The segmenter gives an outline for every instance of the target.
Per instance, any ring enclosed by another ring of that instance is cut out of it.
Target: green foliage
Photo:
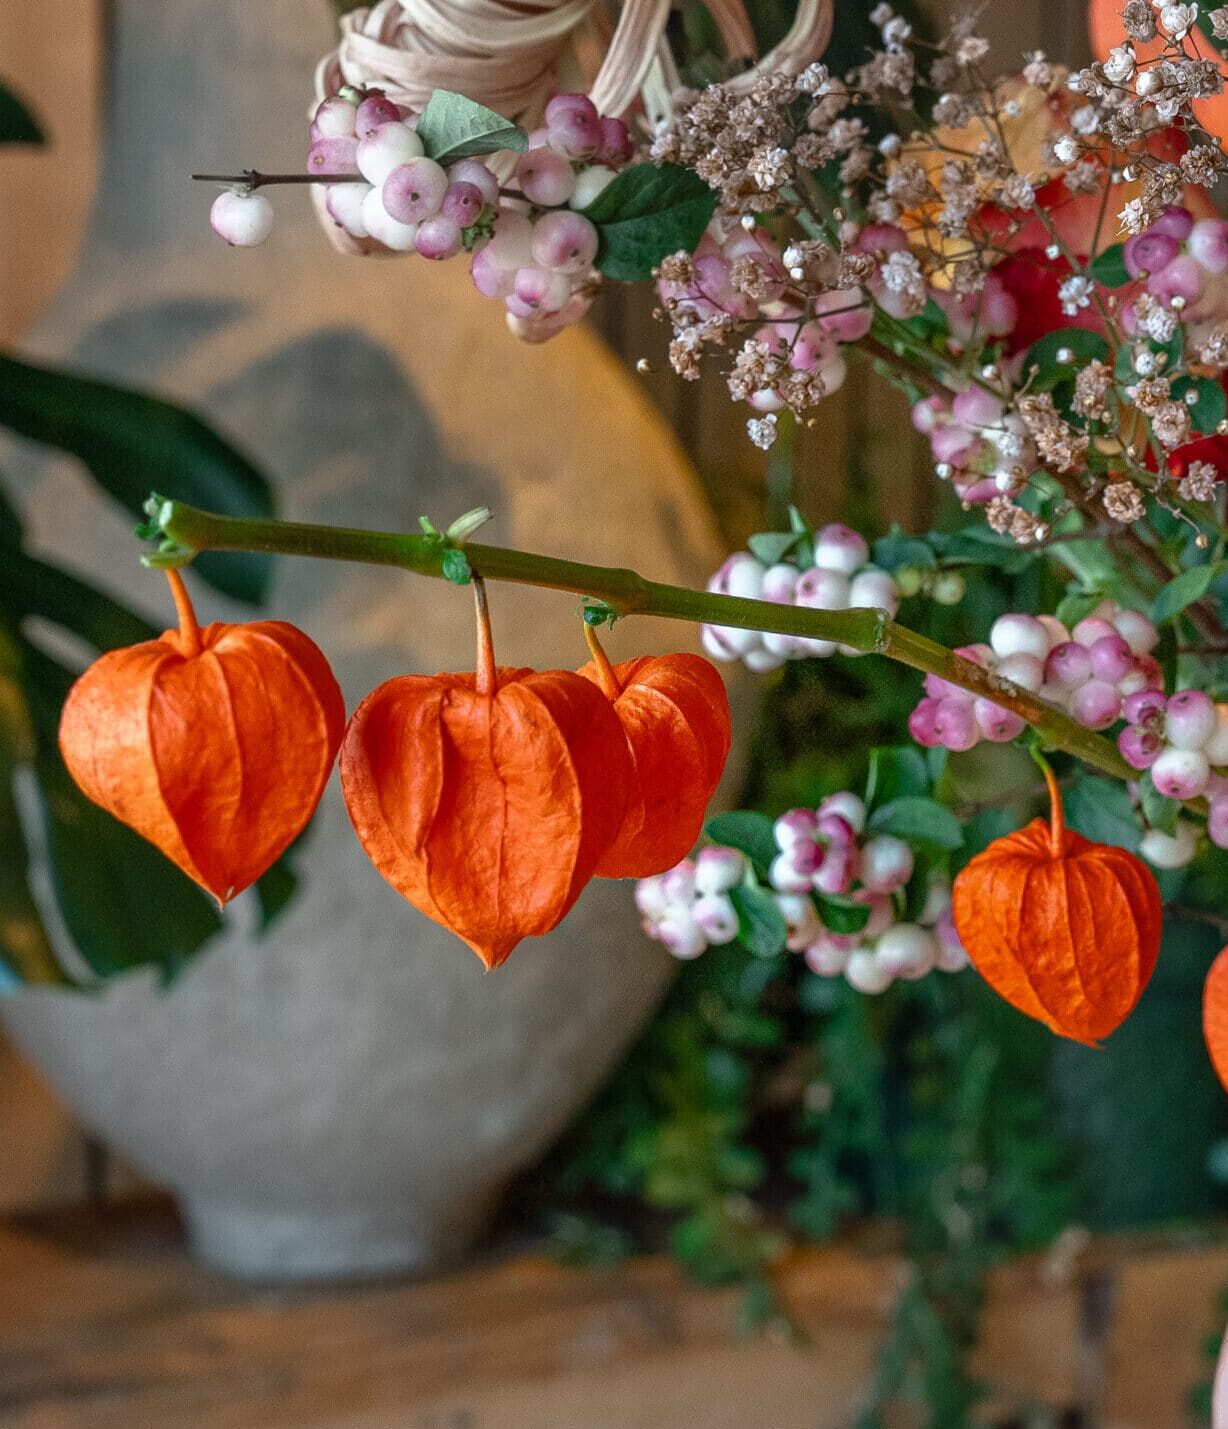
[[[438,89],[433,91],[419,120],[417,132],[423,143],[427,156],[442,164],[449,164],[464,159],[507,150],[525,152],[528,146],[528,136],[524,130],[490,109],[460,94]]]
[[[269,483],[248,459],[194,413],[150,395],[70,373],[36,366],[0,353],[0,426],[32,440],[77,456],[101,488],[139,519],[151,486],[171,498],[236,515],[272,516],[273,502]],[[266,592],[270,567],[268,558],[248,553],[204,554],[196,562],[200,573],[222,592],[242,601],[259,602]]]
[[[692,172],[677,165],[643,163],[624,169],[582,213],[597,227],[600,243],[595,266],[608,278],[629,282],[648,280],[662,259],[679,250],[694,251],[715,211],[716,193]]]

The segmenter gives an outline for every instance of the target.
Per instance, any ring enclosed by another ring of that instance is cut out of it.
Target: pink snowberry
[[[1121,706],[1121,697],[1114,685],[1102,680],[1092,679],[1075,691],[1071,699],[1070,712],[1079,723],[1092,730],[1105,729],[1119,717]]]
[[[551,144],[571,158],[591,157],[598,150],[602,138],[600,117],[592,102],[585,95],[570,93],[556,96],[547,103],[544,116]]]
[[[357,160],[358,141],[350,137],[319,138],[312,143],[308,152],[306,167],[309,173],[317,173],[321,175],[357,175],[359,171]]]
[[[1194,690],[1182,690],[1168,699],[1165,711],[1165,736],[1170,745],[1183,750],[1200,750],[1207,742],[1218,727],[1214,703],[1203,692]]]
[[[373,134],[381,125],[400,121],[401,114],[396,104],[380,93],[372,93],[362,100],[357,109],[354,122],[355,131],[359,138],[366,138]]]
[[[497,178],[487,166],[477,159],[463,159],[453,164],[446,170],[451,184],[471,184],[480,191],[485,205],[494,207],[499,201],[499,186]]]
[[[382,188],[383,205],[391,217],[404,224],[418,223],[438,213],[449,185],[447,175],[441,166],[429,158],[421,157],[395,167],[384,181]]]
[[[580,214],[566,211],[555,211],[544,214],[534,226],[532,248],[534,261],[554,271],[570,274],[582,273],[590,268],[596,256],[598,247],[598,234],[594,225]]]
[[[445,260],[458,253],[462,246],[462,235],[460,226],[452,219],[437,214],[423,220],[418,226],[415,241],[415,250],[419,256],[431,260]]]
[[[556,207],[567,203],[575,190],[576,176],[571,163],[565,156],[548,147],[528,151],[520,157],[516,169],[516,175],[524,195],[530,202],[548,207]]]
[[[445,192],[440,208],[441,215],[455,223],[462,229],[470,227],[481,217],[486,205],[485,197],[477,186],[467,181],[452,181]]]
[[[356,136],[358,107],[340,95],[334,95],[323,100],[316,109],[312,123],[311,136],[312,140],[335,138],[352,138]]]
[[[598,162],[613,168],[618,168],[629,161],[634,151],[634,146],[627,125],[619,118],[607,117],[600,120],[599,129],[599,140],[596,158]]]

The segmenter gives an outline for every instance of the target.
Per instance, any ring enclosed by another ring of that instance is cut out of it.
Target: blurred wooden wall
[[[31,323],[71,270],[93,196],[106,71],[104,45],[106,0],[0,0],[0,79],[17,88],[45,120],[50,142],[45,150],[0,149],[0,343],[19,343],[22,330]],[[855,368],[842,391],[820,407],[814,425],[800,436],[795,499],[812,520],[828,519],[844,510],[851,496],[874,525],[927,526],[932,477],[919,444],[914,440],[903,399]],[[642,382],[691,455],[731,543],[739,541],[762,522],[764,459],[745,438],[746,409],[733,406],[720,380],[688,384],[674,378],[665,359],[665,329],[651,317],[654,298],[647,289],[607,293],[597,307],[594,323],[629,363],[646,356],[654,370]],[[98,1179],[98,1161],[36,1073],[24,1066],[0,1037],[0,1208],[82,1196]],[[1083,5],[1052,0],[988,0],[982,18],[1003,69],[1024,52],[1042,47],[1053,57],[1077,60],[1084,54]],[[935,17],[974,8],[963,0],[932,0]]]

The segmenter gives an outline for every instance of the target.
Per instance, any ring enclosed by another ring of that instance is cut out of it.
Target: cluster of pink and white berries
[[[1121,754],[1136,770],[1147,771],[1156,790],[1165,797],[1182,801],[1205,796],[1208,801],[1207,831],[1212,843],[1228,849],[1228,777],[1216,771],[1228,769],[1228,705],[1217,705],[1202,691],[1184,689],[1166,697],[1160,689],[1137,692],[1125,701],[1123,713],[1128,722],[1117,738]],[[1154,829],[1144,836],[1144,854],[1163,867],[1179,867],[1190,861],[1195,851],[1195,826],[1181,819],[1171,835]]]
[[[1143,692],[1162,690],[1162,672],[1151,654],[1159,638],[1155,627],[1145,615],[1107,600],[1069,630],[1052,615],[1004,614],[992,626],[989,643],[964,647],[956,652],[998,677],[1035,694],[1092,730],[1104,730],[1121,718],[1126,700]],[[978,697],[931,674],[925,680],[926,693],[909,718],[911,736],[925,747],[943,747],[962,753],[983,740],[1008,742],[1023,732],[1023,718],[983,697]]]
[[[940,881],[931,882],[924,909],[915,923],[898,920],[897,899],[914,874],[914,852],[906,842],[890,834],[865,835],[866,807],[858,795],[844,790],[823,800],[817,809],[797,808],[784,813],[773,826],[777,853],[769,872],[769,885],[787,928],[787,949],[803,954],[810,969],[821,976],[844,976],[855,989],[867,993],[880,993],[896,978],[916,979],[935,969],[955,973],[968,963],[951,921],[949,888]],[[706,849],[662,875],[639,881],[635,898],[647,932],[678,958],[688,959],[736,939],[739,920],[729,893],[747,878],[748,862],[738,850],[719,846]],[[857,933],[838,933],[825,926],[815,895],[840,898],[868,907],[869,919]]]
[[[1122,257],[1129,277],[1145,282],[1147,292],[1156,303],[1142,304],[1136,300],[1123,308],[1122,317],[1127,334],[1165,343],[1172,337],[1177,320],[1194,327],[1210,319],[1221,317],[1228,304],[1228,222],[1215,217],[1196,221],[1187,209],[1175,206],[1167,208],[1149,228],[1125,241]],[[1140,376],[1151,376],[1154,372],[1140,370]],[[1146,361],[1141,353],[1135,361]]]
[[[513,332],[538,341],[581,319],[590,304],[599,233],[583,213],[633,154],[628,127],[618,118],[602,117],[584,94],[558,94],[546,104],[544,126],[529,134],[529,148],[514,165],[514,190],[503,189],[494,170],[480,158],[465,158],[445,167],[427,155],[416,130],[419,117],[378,91],[347,88],[321,102],[312,120],[307,172],[342,180],[325,184],[325,206],[333,222],[370,251],[381,250],[442,260],[470,250],[473,283],[484,295],[504,301]],[[210,217],[216,231],[236,247],[263,243],[272,229],[273,211],[264,194],[241,188],[220,194]]]
[[[708,583],[709,592],[819,610],[836,611],[859,608],[878,608],[894,616],[899,606],[900,590],[891,574],[870,563],[868,545],[860,534],[846,526],[834,522],[821,528],[813,537],[813,564],[805,569],[786,559],[767,567],[750,552],[737,552],[730,556]],[[753,671],[764,674],[791,659],[830,656],[838,650],[851,656],[860,653],[830,641],[761,632],[733,627],[704,625],[701,635],[703,646],[710,656],[725,661],[740,659]]]
[[[1005,399],[982,387],[971,387],[953,396],[934,394],[923,398],[912,409],[913,426],[929,440],[938,478],[950,481],[962,501],[982,504],[1020,491],[1036,464],[1037,452],[1020,416],[1007,410]]]

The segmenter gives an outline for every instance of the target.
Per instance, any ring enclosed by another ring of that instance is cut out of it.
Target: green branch
[[[463,547],[472,570],[486,579],[552,588],[601,600],[620,616],[642,614],[833,641],[867,654],[878,654],[943,680],[1018,714],[1039,732],[1048,746],[1065,751],[1110,776],[1126,780],[1138,778],[1111,741],[1091,731],[1022,688],[996,676],[932,640],[894,622],[881,610],[823,611],[716,594],[650,581],[631,569],[591,565],[505,548],[468,543]],[[151,524],[186,553],[214,550],[260,552],[393,566],[421,575],[444,579],[446,548],[437,537],[218,515],[172,500],[153,506]]]

